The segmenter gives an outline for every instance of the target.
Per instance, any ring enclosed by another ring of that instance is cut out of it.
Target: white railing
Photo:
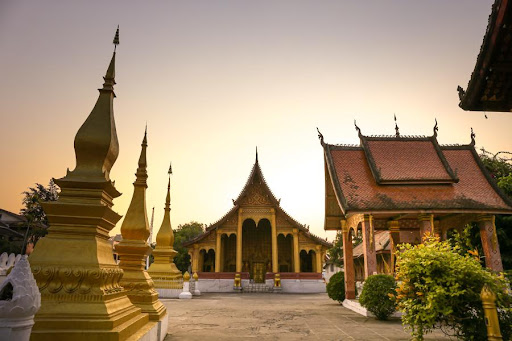
[[[15,255],[14,253],[8,254],[5,252],[0,255],[0,275],[6,275],[7,270],[15,265],[18,260],[20,259],[21,255],[22,254]]]

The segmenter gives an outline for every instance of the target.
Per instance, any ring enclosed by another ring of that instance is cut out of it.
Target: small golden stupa
[[[41,308],[35,316],[35,322],[30,340],[123,340],[141,337],[155,324],[149,322],[149,316],[133,305],[120,283],[123,272],[113,260],[112,247],[108,240],[110,231],[122,217],[112,210],[113,199],[120,196],[110,178],[110,171],[120,153],[113,112],[115,61],[116,54],[115,49],[104,79],[104,83],[95,106],[75,136],[74,144],[76,157],[76,168],[64,177],[54,181],[61,189],[58,201],[41,204],[49,220],[48,235],[40,240],[29,259],[33,273],[41,293]],[[113,41],[116,46],[119,42],[119,28]]]
[[[127,292],[128,296],[133,304],[141,308],[143,313],[148,313],[151,321],[158,321],[163,318],[167,319],[166,309],[158,299],[158,294],[154,288],[154,284],[151,278],[145,270],[145,260],[152,250],[147,241],[150,234],[149,229],[146,207],[147,171],[146,153],[147,143],[147,128],[141,146],[142,147],[137,169],[133,196],[121,228],[122,240],[116,247],[120,260],[119,267],[124,271],[124,275],[121,280],[121,284]]]
[[[177,253],[173,248],[174,240],[174,234],[171,226],[170,213],[170,174],[172,174],[172,170],[170,166],[169,171],[169,179],[163,220],[156,238],[156,246],[153,251],[154,261],[149,267],[148,272],[153,280],[156,288],[159,289],[182,289],[182,273],[177,268],[173,261],[173,260]],[[162,290],[158,290],[161,297],[166,296]]]

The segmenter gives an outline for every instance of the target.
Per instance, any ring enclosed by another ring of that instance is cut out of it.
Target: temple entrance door
[[[261,262],[257,262],[253,263],[253,278],[255,283],[264,283],[265,281],[265,274],[266,268],[265,263]]]

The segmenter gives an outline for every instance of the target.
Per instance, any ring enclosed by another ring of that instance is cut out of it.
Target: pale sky
[[[122,196],[114,201],[114,210],[124,215],[131,199],[144,125],[148,123],[148,217],[155,206],[155,231],[159,228],[163,214],[169,160],[173,163],[171,218],[174,227],[192,220],[210,224],[222,217],[231,207],[247,179],[258,147],[260,163],[267,182],[287,212],[301,223],[310,225],[312,233],[332,239],[335,234],[323,232],[324,206],[323,151],[317,139],[316,126],[320,129],[328,143],[360,143],[353,125],[354,118],[364,134],[394,134],[393,113],[397,114],[401,134],[431,135],[435,117],[439,121],[439,143],[470,143],[470,127],[475,129],[477,145],[492,151],[512,150],[512,114],[492,113],[463,112],[458,106],[457,84],[466,87],[482,42],[493,0],[369,1],[151,1],[0,1],[0,101],[2,158],[0,208],[18,212],[21,207],[22,192],[37,182],[47,184],[51,177],[59,178],[75,166],[73,143],[75,134],[95,104],[113,48],[112,41],[116,26],[120,24],[120,44],[117,51],[115,116],[121,152],[110,174]],[[119,233],[121,221],[111,233]]]

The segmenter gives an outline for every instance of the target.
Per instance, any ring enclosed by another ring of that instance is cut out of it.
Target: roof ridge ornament
[[[435,119],[435,125],[433,129],[434,134],[432,135],[435,137],[437,137],[438,127],[438,123],[436,117]]]
[[[258,160],[258,150],[256,145],[256,152],[255,157],[256,155],[255,163],[256,163],[260,162]]]
[[[472,126],[471,129],[471,141],[470,145],[473,146],[475,145],[475,138],[476,136],[474,132]]]
[[[355,128],[358,133],[359,137],[362,137],[362,134],[360,129],[357,124],[355,118],[354,120],[354,124]]]
[[[394,114],[395,128],[395,132],[396,132],[395,134],[398,139],[400,136],[399,128],[397,124],[397,121],[396,114]]]
[[[321,145],[323,146],[325,144],[324,142],[324,138],[322,133],[320,132],[318,127],[316,127],[318,133],[318,137],[320,140]]]

